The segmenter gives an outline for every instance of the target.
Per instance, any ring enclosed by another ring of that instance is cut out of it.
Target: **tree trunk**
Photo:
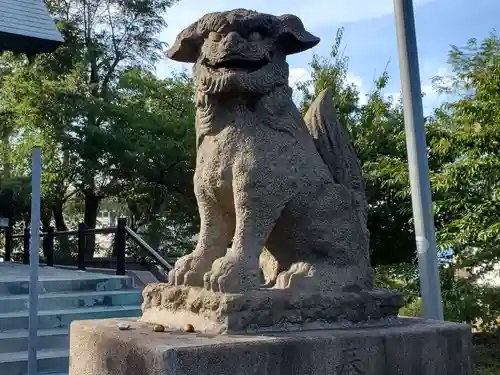
[[[63,232],[68,231],[67,224],[66,226],[63,210],[64,201],[59,200],[54,203],[52,208],[53,210],[53,214],[55,225],[56,232]],[[70,242],[68,236],[59,236],[56,241],[58,242],[59,246],[59,252],[63,254],[64,258],[71,258],[71,249]]]
[[[63,212],[63,202],[61,201],[56,201],[53,207],[53,213],[55,224],[56,229],[59,233],[60,232],[68,231],[68,228],[65,222],[65,220]]]
[[[41,210],[40,208],[41,216],[40,220],[41,222],[41,231],[42,233],[46,231],[51,224],[52,215],[51,204],[50,202],[44,202],[42,199],[41,204]],[[45,258],[47,258],[46,249],[45,245],[46,239],[45,237],[41,237],[41,239],[42,251]]]
[[[96,195],[94,189],[90,189],[85,192],[85,202],[84,223],[87,225],[88,229],[95,229],[97,222],[97,217],[99,209],[100,201],[100,197]],[[86,246],[85,253],[85,258],[89,260],[93,258],[96,248],[96,241],[95,234],[87,236]]]

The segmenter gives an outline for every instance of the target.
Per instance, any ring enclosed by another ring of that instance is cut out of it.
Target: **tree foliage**
[[[445,297],[454,299],[454,317],[471,322],[477,322],[478,317],[483,325],[496,326],[500,310],[498,290],[477,283],[500,262],[500,203],[499,199],[500,179],[500,106],[500,40],[495,33],[482,41],[471,39],[462,49],[453,45],[449,55],[449,63],[453,72],[452,77],[436,77],[435,82],[439,90],[454,94],[457,100],[442,105],[435,113],[430,125],[440,136],[433,139],[431,150],[435,159],[441,159],[441,166],[433,170],[431,175],[435,199],[435,210],[439,219],[438,241],[442,249],[453,249],[454,262],[442,284]],[[457,279],[455,270],[468,270],[468,279]]]
[[[435,81],[442,90],[450,90],[460,97],[457,101],[443,105],[437,112],[434,121],[434,126],[444,129],[445,136],[434,142],[433,149],[436,154],[447,159],[446,164],[432,176],[436,194],[436,212],[446,214],[443,227],[439,234],[441,246],[453,248],[456,260],[462,266],[477,266],[481,263],[485,270],[500,260],[500,206],[499,195],[500,189],[500,98],[500,39],[494,34],[480,43],[472,38],[465,48],[452,47],[449,61],[455,75],[447,79],[439,78]],[[448,83],[447,88],[439,84],[444,81]]]
[[[30,176],[29,153],[34,146],[42,147],[44,158],[42,224],[47,227],[53,219],[58,230],[68,230],[64,212],[69,200],[83,200],[82,220],[92,229],[96,226],[100,203],[107,198],[117,199],[130,208],[138,228],[149,223],[157,216],[168,217],[165,230],[176,233],[173,237],[186,237],[196,223],[195,204],[191,192],[191,178],[194,150],[192,125],[194,113],[190,80],[184,75],[173,76],[163,80],[156,77],[153,69],[164,51],[164,44],[156,37],[165,26],[164,13],[176,0],[114,1],[88,0],[83,2],[70,0],[54,0],[47,3],[66,39],[66,43],[53,54],[40,56],[30,63],[24,57],[4,54],[0,57],[1,76],[0,113],[9,120],[4,127],[2,147],[4,176]],[[89,240],[86,255],[91,258],[95,249],[94,241]],[[182,229],[177,235],[176,226]]]

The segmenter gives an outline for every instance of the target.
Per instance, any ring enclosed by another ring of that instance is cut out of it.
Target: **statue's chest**
[[[204,190],[214,197],[230,193],[234,185],[234,179],[238,179],[238,185],[260,183],[261,176],[276,176],[281,179],[286,177],[294,167],[296,154],[300,149],[294,139],[285,134],[278,132],[265,124],[252,122],[249,118],[246,122],[228,122],[219,131],[212,134],[207,134],[199,145],[197,152],[197,160],[194,181],[198,187],[202,186]]]
[[[195,176],[195,184],[203,185],[205,189],[230,189],[232,183],[234,166],[240,164],[242,159],[252,152],[254,143],[250,137],[244,134],[235,126],[227,126],[215,134],[207,135],[204,137],[197,151],[197,156]]]

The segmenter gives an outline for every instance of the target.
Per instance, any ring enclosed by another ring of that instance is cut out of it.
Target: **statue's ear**
[[[189,63],[195,63],[199,56],[201,47],[203,43],[203,36],[198,31],[198,22],[195,22],[179,33],[172,47],[167,50],[166,55],[169,58],[175,61]]]
[[[298,53],[314,47],[320,42],[320,38],[317,37],[306,31],[302,22],[298,17],[290,14],[286,14],[278,17],[280,21],[279,33],[277,34],[279,44],[287,56],[288,55]]]

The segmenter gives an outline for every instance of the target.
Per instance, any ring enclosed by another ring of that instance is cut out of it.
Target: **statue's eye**
[[[215,42],[218,42],[222,40],[222,34],[220,33],[215,32],[211,32],[210,35],[210,39]]]
[[[248,41],[252,42],[255,41],[259,41],[263,39],[261,33],[257,31],[253,32],[248,35]]]

